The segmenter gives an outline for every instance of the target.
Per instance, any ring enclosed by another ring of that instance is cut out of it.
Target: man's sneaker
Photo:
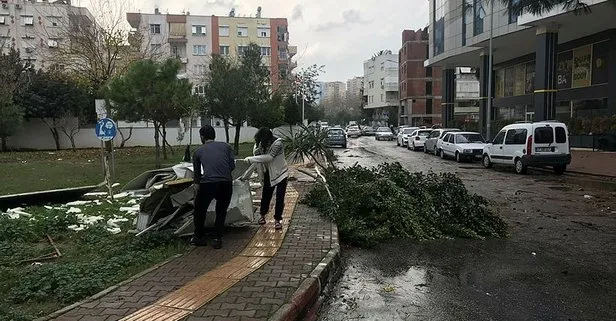
[[[282,229],[282,225],[281,221],[276,221],[275,224],[275,229],[278,230]]]
[[[222,242],[220,238],[217,238],[213,240],[213,247],[216,249],[221,249],[222,247]]]
[[[207,244],[205,239],[201,238],[200,238],[193,236],[190,241],[190,244],[194,246],[206,246]]]

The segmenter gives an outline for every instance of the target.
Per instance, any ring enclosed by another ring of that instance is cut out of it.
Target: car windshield
[[[360,129],[356,126],[353,126],[349,127],[349,130],[358,130]]]
[[[391,130],[387,127],[379,127],[377,130],[377,132],[391,132]]]
[[[429,136],[431,132],[430,130],[422,130],[417,133],[418,136],[425,137]]]
[[[334,130],[329,130],[328,133],[331,134],[343,134],[343,130],[341,129],[332,129]]]
[[[479,134],[459,134],[457,135],[456,136],[456,143],[460,144],[477,143],[484,143],[485,141],[483,137]]]

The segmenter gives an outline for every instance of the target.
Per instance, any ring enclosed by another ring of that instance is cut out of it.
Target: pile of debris
[[[181,163],[172,167],[144,172],[126,185],[121,191],[134,195],[140,195],[144,197],[141,203],[137,224],[138,235],[151,230],[159,230],[165,228],[173,228],[176,235],[191,235],[194,231],[192,216],[194,208],[194,202],[195,192],[193,184],[193,165],[189,163]],[[250,184],[249,179],[254,175],[255,165],[251,165],[243,160],[236,160],[236,167],[233,173],[233,194],[225,224],[229,226],[240,226],[250,224],[254,221],[254,212],[251,188],[257,188],[261,185]],[[210,227],[214,225],[215,215],[215,200],[209,205],[206,226]]]

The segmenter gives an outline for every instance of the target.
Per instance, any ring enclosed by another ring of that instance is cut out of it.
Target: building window
[[[0,16],[0,25],[5,25],[6,23],[6,16]]]
[[[193,25],[192,28],[192,35],[195,36],[205,36],[206,34],[206,26],[204,25]]]
[[[161,32],[161,25],[159,24],[150,24],[150,30],[151,34],[160,34]]]
[[[229,54],[229,46],[222,45],[219,47],[220,55],[224,56],[228,56]]]
[[[511,11],[511,6],[508,10],[508,12],[509,24],[516,23],[517,23],[519,15],[515,14],[514,15]],[[520,0],[511,0],[511,4],[513,5],[517,5],[518,4]]]
[[[258,27],[257,30],[257,36],[263,38],[269,38],[271,33],[269,27]]]
[[[470,21],[472,21],[473,11],[473,6],[470,1],[472,0],[463,0],[463,4],[462,25],[462,46],[466,45],[467,32]]]
[[[237,29],[237,33],[238,37],[248,37],[248,27],[239,27],[238,25]]]
[[[229,26],[219,26],[219,36],[221,36],[228,37],[230,34]]]
[[[288,54],[287,49],[279,49],[279,57],[282,59],[286,59],[288,58]]]
[[[205,94],[205,87],[202,85],[196,85],[195,87],[194,85],[194,90],[196,94],[201,94],[201,95]]]
[[[425,84],[425,89],[426,95],[430,96],[431,94],[432,96],[432,82],[428,81]]]
[[[483,0],[473,0],[473,17],[474,15],[473,24],[473,35],[476,36],[482,34],[484,30],[484,19],[486,14],[483,5]]]
[[[271,56],[271,47],[261,47],[261,56]]]
[[[433,101],[430,97],[429,99],[426,99],[426,114],[432,114],[433,112]]]
[[[193,45],[193,55],[198,56],[205,56],[206,54],[206,45]]]
[[[427,77],[432,77],[433,73],[432,72],[432,67],[427,67],[425,68],[426,76]]]
[[[195,65],[194,68],[195,73],[201,75],[205,73],[206,67],[205,65],[199,64],[200,65]]]
[[[23,16],[23,19],[24,25],[30,26],[34,25],[34,17],[32,16]]]
[[[446,0],[435,0],[434,3],[434,56],[435,56],[444,52],[444,26],[445,8]]]
[[[248,50],[248,46],[238,46],[238,54],[239,56],[243,56],[246,51]]]

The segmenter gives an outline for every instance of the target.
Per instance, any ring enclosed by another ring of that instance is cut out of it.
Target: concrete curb
[[[86,303],[90,302],[108,294],[112,292],[118,288],[153,271],[158,269],[163,266],[175,259],[180,257],[185,254],[176,254],[168,259],[149,268],[132,276],[127,279],[109,287],[85,299],[65,307],[52,313],[42,317],[36,319],[33,321],[45,321],[53,319],[58,317]]]
[[[316,320],[320,307],[324,300],[322,295],[327,288],[330,287],[337,276],[341,266],[340,247],[338,236],[338,227],[332,222],[332,230],[331,237],[332,247],[322,260],[306,279],[301,283],[299,287],[292,296],[290,301],[279,308],[267,321],[287,321],[310,320]]]

